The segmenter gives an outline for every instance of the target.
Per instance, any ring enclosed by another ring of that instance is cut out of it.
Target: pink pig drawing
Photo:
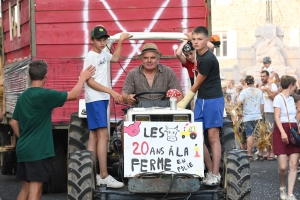
[[[138,135],[139,131],[140,133],[140,129],[139,127],[141,123],[142,122],[137,121],[127,127],[125,125],[124,128],[124,133],[126,133],[130,136],[133,137],[137,135]]]

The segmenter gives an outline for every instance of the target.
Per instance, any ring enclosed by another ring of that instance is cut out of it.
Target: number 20
[[[133,154],[136,155],[142,155],[140,154],[146,155],[148,153],[149,149],[148,143],[144,141],[145,142],[142,142],[140,150],[140,152],[137,152],[139,147],[139,143],[137,142],[133,142],[132,145],[133,146],[135,147],[133,151]]]

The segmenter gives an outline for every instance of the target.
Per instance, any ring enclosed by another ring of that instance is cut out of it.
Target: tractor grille
[[[150,121],[159,121],[166,122],[164,121],[169,122],[173,122],[174,120],[174,115],[150,115]],[[136,117],[136,115],[132,115],[132,120],[135,121]],[[188,115],[189,121],[191,121],[191,117],[192,116]]]

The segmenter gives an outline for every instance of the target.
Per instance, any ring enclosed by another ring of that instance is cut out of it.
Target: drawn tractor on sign
[[[185,130],[180,132],[180,136],[184,139],[184,138],[189,137],[192,139],[196,139],[197,135],[196,128],[196,126],[190,126],[185,129]]]

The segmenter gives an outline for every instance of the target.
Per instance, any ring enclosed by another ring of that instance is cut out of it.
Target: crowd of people
[[[255,84],[255,78],[250,75],[243,76],[240,80],[240,84],[236,87],[234,80],[230,80],[222,87],[225,95],[226,105],[227,111],[232,114],[231,116],[234,122],[237,138],[239,137],[240,149],[247,150],[250,162],[254,161],[253,154],[257,148],[257,160],[262,161],[266,160],[273,161],[277,159],[278,163],[278,170],[280,185],[280,199],[297,199],[293,194],[294,186],[297,174],[297,168],[299,165],[299,156],[300,148],[293,145],[291,141],[290,128],[292,127],[297,131],[300,120],[300,105],[299,89],[300,78],[298,81],[298,88],[296,78],[292,76],[284,75],[280,77],[274,70],[271,65],[271,58],[266,56],[263,60],[263,65],[260,74],[260,81]],[[285,181],[287,177],[288,189],[286,189]],[[268,140],[263,142],[261,140]]]

